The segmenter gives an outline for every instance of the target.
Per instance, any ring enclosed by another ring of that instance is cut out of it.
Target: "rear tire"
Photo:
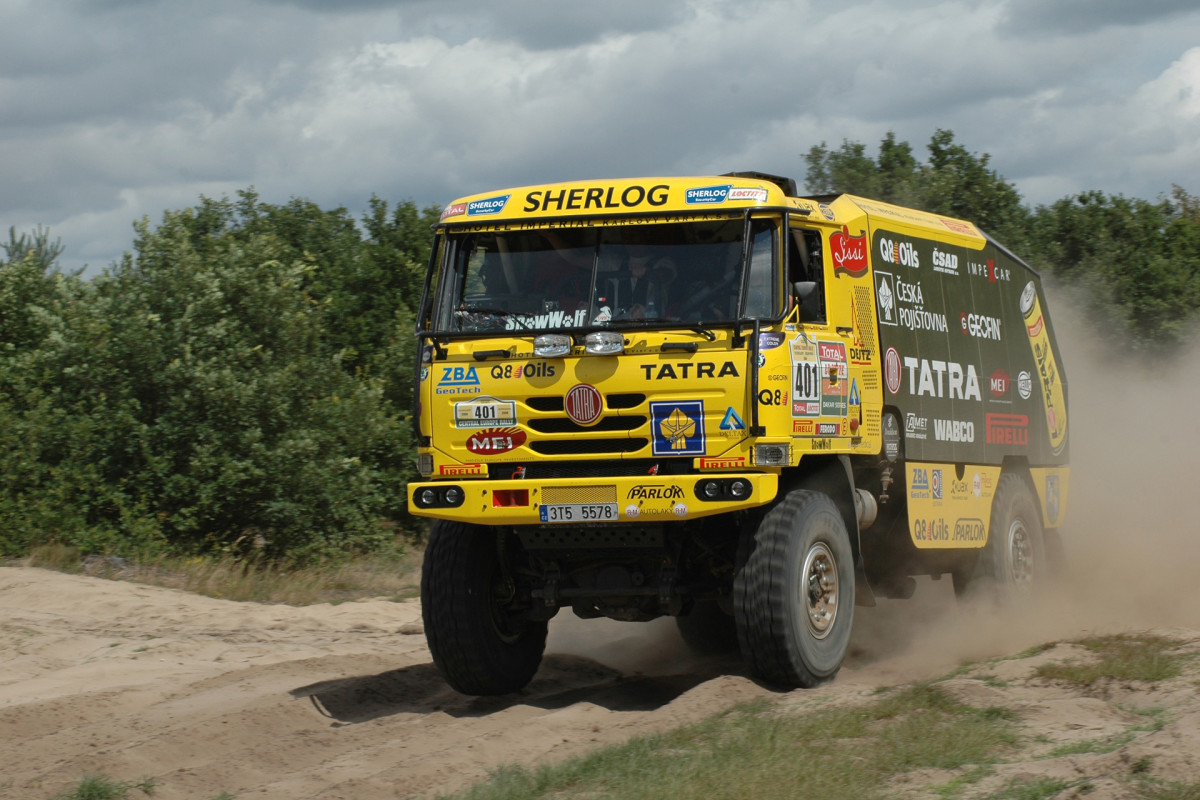
[[[980,552],[972,570],[955,573],[953,579],[955,592],[960,598],[977,595],[1003,604],[1030,597],[1047,578],[1049,565],[1040,513],[1031,491],[1018,473],[1005,473],[1000,477],[993,501],[987,542]]]
[[[815,686],[834,677],[842,665],[848,648],[854,610],[855,580],[852,551],[844,521],[830,496],[809,490],[795,490],[764,516],[746,549],[745,562],[736,573],[734,583],[735,618],[740,647],[752,672],[766,681],[789,688]]]
[[[538,669],[545,646],[548,624],[546,620],[530,620],[521,610],[510,572],[501,567],[500,546],[505,535],[494,528],[439,520],[432,526],[423,564],[421,594],[425,632],[434,663],[449,684],[460,693],[471,695],[499,695],[518,691],[529,683]]]

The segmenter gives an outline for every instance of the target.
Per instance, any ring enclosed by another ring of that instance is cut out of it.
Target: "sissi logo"
[[[868,266],[867,259],[867,249],[865,233],[855,236],[849,235],[847,226],[843,226],[842,231],[831,234],[830,238],[831,252],[834,263],[834,273],[839,276],[843,273],[855,278],[860,277],[866,272]]]

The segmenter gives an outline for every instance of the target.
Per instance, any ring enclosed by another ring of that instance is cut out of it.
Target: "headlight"
[[[546,358],[565,356],[571,352],[572,341],[569,336],[561,334],[545,334],[534,337],[534,356]]]
[[[623,333],[608,331],[601,331],[588,334],[585,338],[585,351],[590,354],[601,355],[614,355],[622,353],[624,349]]]
[[[789,450],[787,444],[756,444],[753,450],[755,464],[761,466],[786,466],[790,463]]]

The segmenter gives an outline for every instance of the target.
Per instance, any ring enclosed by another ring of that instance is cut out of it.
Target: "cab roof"
[[[970,222],[850,195],[797,197],[795,181],[765,173],[743,172],[722,175],[584,180],[524,186],[464,196],[445,206],[438,225],[448,227],[501,224],[517,220],[536,220],[660,216],[679,217],[757,208],[788,210],[821,224],[838,226],[899,228],[928,238],[969,240],[979,246],[986,237]]]

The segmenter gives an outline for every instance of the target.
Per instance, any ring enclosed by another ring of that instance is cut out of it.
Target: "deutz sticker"
[[[454,403],[454,419],[456,428],[485,428],[515,426],[517,421],[515,401],[505,401],[487,396],[480,396],[467,401]]]

